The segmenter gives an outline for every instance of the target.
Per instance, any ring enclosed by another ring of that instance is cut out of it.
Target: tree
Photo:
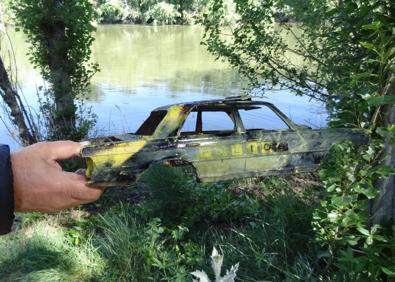
[[[82,101],[87,90],[91,76],[98,70],[97,65],[90,62],[91,54],[90,47],[94,39],[92,33],[95,29],[93,22],[95,15],[93,7],[89,0],[18,0],[11,3],[11,8],[15,14],[17,27],[22,29],[26,33],[30,47],[30,59],[34,66],[40,69],[41,74],[45,80],[49,82],[51,87],[47,93],[47,99],[43,108],[46,113],[49,126],[49,139],[70,139],[77,140],[85,136],[92,125],[93,120],[85,120],[82,116],[77,114],[76,100]]]
[[[36,127],[29,113],[24,106],[21,98],[17,91],[16,87],[7,71],[7,69],[1,57],[0,58],[0,95],[6,105],[5,111],[10,119],[13,126],[15,126],[18,131],[18,137],[20,141],[23,145],[28,145],[37,142],[38,137]],[[2,49],[1,42],[5,39],[6,35],[1,29],[4,25],[2,16],[0,18],[0,52]],[[0,15],[2,15],[4,10],[2,1],[0,4]]]

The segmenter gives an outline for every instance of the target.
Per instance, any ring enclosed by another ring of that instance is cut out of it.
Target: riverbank
[[[208,6],[213,4],[210,1],[204,0],[175,1],[169,0],[164,1],[152,0],[143,1],[139,0],[130,1],[112,0],[95,1],[95,6],[98,17],[98,22],[104,24],[140,24],[163,25],[194,25],[200,23],[208,13]],[[222,23],[231,25],[237,21],[235,3],[231,0],[224,0]],[[274,12],[273,16],[275,21],[280,23],[291,22],[295,22],[291,15],[292,6],[296,4],[289,0],[289,5],[288,9],[282,9]]]
[[[126,24],[149,25],[195,25],[202,21],[205,15],[208,11],[208,7],[212,3],[207,0],[189,0],[187,1],[177,0],[94,0],[91,2],[94,7],[97,16],[96,20],[98,24]],[[222,21],[226,24],[232,24],[237,20],[235,10],[235,3],[231,0],[224,0],[224,8]],[[294,3],[290,0],[288,9],[279,10],[274,12],[275,21],[282,23],[296,21],[291,16],[290,12]],[[14,17],[11,11],[7,7],[9,0],[4,1],[0,0],[0,22],[11,24]]]

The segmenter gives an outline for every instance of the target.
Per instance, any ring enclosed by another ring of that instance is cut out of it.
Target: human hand
[[[31,211],[52,212],[77,205],[94,201],[98,199],[102,193],[101,189],[89,187],[84,176],[76,173],[67,172],[63,171],[57,161],[66,159],[78,156],[82,146],[80,143],[69,141],[58,141],[54,142],[45,142],[39,143],[29,146],[11,154],[11,159],[13,175],[13,179],[15,210],[24,212]]]

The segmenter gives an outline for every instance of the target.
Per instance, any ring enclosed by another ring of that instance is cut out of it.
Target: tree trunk
[[[393,175],[385,179],[376,180],[376,186],[380,191],[379,196],[373,200],[371,207],[372,223],[395,223],[395,176]],[[384,164],[395,168],[395,147],[392,138],[388,138],[385,140],[384,147],[385,157]],[[395,124],[395,105],[384,105],[382,112],[382,119],[381,126],[386,127]],[[395,96],[395,76],[392,76],[389,81],[385,90],[385,95]]]
[[[51,82],[54,96],[55,108],[53,119],[54,124],[51,125],[52,137],[54,139],[62,139],[69,138],[74,131],[76,124],[76,107],[74,103],[74,97],[71,79],[69,72],[67,70],[67,66],[69,65],[67,53],[69,49],[64,47],[67,41],[65,24],[62,19],[58,19],[46,27],[47,37],[47,44],[49,51],[49,56],[50,82]],[[52,5],[59,5],[59,1],[55,1]],[[56,10],[55,6],[53,9]]]
[[[10,118],[12,122],[18,129],[19,133],[19,137],[23,145],[28,145],[37,142],[37,139],[33,132],[30,131],[27,122],[26,124],[25,116],[26,112],[23,105],[19,103],[21,100],[17,92],[13,88],[9,78],[3,62],[0,57],[0,95],[10,110]]]

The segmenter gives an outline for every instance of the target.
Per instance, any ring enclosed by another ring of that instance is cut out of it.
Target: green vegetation
[[[228,269],[239,262],[238,278],[243,281],[271,280],[302,280],[325,277],[326,273],[321,273],[318,244],[314,242],[314,234],[310,223],[314,208],[317,204],[315,181],[307,179],[273,177],[207,185],[198,183],[184,175],[182,171],[158,166],[149,170],[139,185],[139,190],[128,190],[128,194],[115,189],[109,189],[97,205],[87,206],[86,210],[74,210],[53,216],[23,215],[22,226],[15,234],[0,238],[0,250],[2,254],[0,261],[0,276],[5,278],[20,277],[33,277],[40,282],[53,273],[61,280],[64,276],[71,280],[132,281],[154,280],[177,281],[191,280],[190,271],[203,270],[212,278],[209,256],[214,246],[225,255],[223,268]]]
[[[30,224],[13,236],[0,238],[0,247],[2,255],[0,261],[0,281],[77,281],[86,280],[103,267],[103,263],[97,253],[88,240],[76,247],[73,240],[73,230],[68,230],[60,226],[59,220],[60,216],[56,216],[43,219]]]
[[[184,24],[189,25],[194,24],[200,21],[206,11],[206,7],[210,0],[155,0],[128,0],[124,1],[120,0],[95,0],[96,8],[100,23],[123,23],[146,24],[156,24],[161,25],[166,24]],[[229,14],[232,14],[232,5],[229,5]],[[227,1],[230,3],[233,1]]]
[[[377,153],[383,146],[376,141],[367,146],[357,148],[349,142],[338,144],[332,148],[328,158],[323,162],[320,175],[324,182],[326,190],[320,208],[315,211],[313,223],[318,241],[329,250],[328,256],[336,258],[336,265],[339,269],[338,275],[349,281],[365,281],[369,280],[376,281],[385,275],[394,276],[395,272],[394,252],[395,236],[393,226],[375,224],[369,215],[369,200],[374,199],[379,192],[372,181],[378,177],[387,178],[393,172],[393,168],[380,164],[377,159]],[[359,158],[364,159],[362,163]]]
[[[334,147],[324,168],[321,172],[321,177],[326,189],[321,206],[315,213],[313,223],[318,241],[328,249],[329,266],[335,266],[334,271],[341,280],[378,280],[395,274],[395,265],[392,261],[395,252],[392,225],[395,221],[394,216],[395,150],[394,146],[395,100],[395,63],[393,5],[392,1],[303,1],[298,7],[281,0],[267,2],[235,0],[237,20],[230,31],[223,10],[225,6],[224,1],[214,1],[209,8],[210,12],[205,16],[204,23],[206,29],[205,42],[213,54],[228,61],[251,81],[251,85],[262,89],[276,87],[291,89],[297,95],[306,95],[325,102],[331,116],[330,125],[334,127],[349,127],[364,128],[370,132],[372,137],[370,145],[356,148],[349,144],[339,144]],[[298,20],[298,32],[292,25],[284,24],[279,25],[275,22],[276,8],[282,6]],[[282,37],[283,33],[292,35],[297,43],[291,45]],[[297,56],[303,64],[296,65],[290,56]]]
[[[42,76],[51,86],[47,89],[40,89],[43,95],[41,99],[41,114],[44,119],[43,123],[44,139],[56,140],[63,139],[79,140],[85,137],[95,122],[95,116],[83,107],[84,98],[88,89],[90,79],[99,67],[90,61],[91,55],[90,47],[94,39],[92,33],[95,29],[92,23],[95,13],[92,5],[88,0],[72,1],[42,1],[19,0],[10,2],[9,6],[15,15],[15,23],[18,30],[22,29],[25,34],[30,45],[29,58],[32,64],[39,69]]]
[[[206,30],[205,44],[214,55],[229,62],[251,81],[251,87],[264,89],[277,87],[291,89],[296,95],[306,95],[325,102],[331,114],[330,126],[363,128],[371,133],[371,143],[358,149],[349,143],[336,144],[321,167],[319,184],[308,179],[272,177],[206,185],[194,182],[179,171],[156,166],[143,178],[137,190],[109,190],[97,205],[87,205],[86,210],[74,210],[54,216],[23,215],[21,224],[17,233],[0,238],[0,276],[8,280],[84,280],[125,281],[159,280],[174,281],[192,280],[191,271],[204,270],[212,278],[208,257],[214,246],[225,255],[225,270],[239,262],[238,279],[242,281],[271,280],[303,281],[328,280],[374,281],[390,279],[395,276],[395,244],[393,223],[394,177],[395,85],[394,12],[392,0],[299,1],[247,1],[243,0],[225,1],[96,1],[95,5],[101,22],[110,23],[121,22],[151,24],[188,24],[202,20]],[[61,92],[54,88],[55,107],[63,116],[74,125],[78,117],[74,100],[86,89],[87,82],[96,69],[83,67],[89,62],[93,12],[93,7],[86,1],[67,2],[87,5],[87,9],[55,9],[41,1],[20,1],[14,7],[19,23],[33,43],[33,62],[41,68],[43,76],[56,86],[58,71],[66,75],[67,89],[72,90],[66,100],[56,100]],[[47,37],[48,12],[65,19],[72,31],[69,43],[65,37],[51,48]],[[60,55],[62,69],[53,68],[46,54],[58,49],[70,55],[70,62]],[[298,19],[297,30],[290,24],[278,24],[282,20]],[[297,44],[289,44],[283,34],[292,35]],[[77,19],[85,23],[81,31]]]

